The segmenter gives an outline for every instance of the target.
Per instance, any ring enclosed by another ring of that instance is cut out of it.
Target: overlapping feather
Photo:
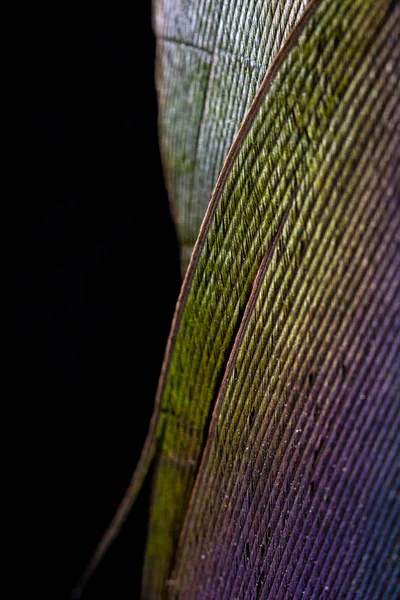
[[[166,172],[183,245],[190,248],[226,147],[262,73],[267,72],[223,167],[206,213],[179,299],[164,362],[150,434],[131,487],[93,565],[111,541],[133,501],[150,462],[154,461],[153,497],[143,578],[143,598],[215,599],[398,598],[400,529],[400,48],[400,4],[389,0],[311,0],[278,56],[273,59],[274,45],[265,31],[278,21],[260,18],[274,9],[286,17],[274,34],[280,44],[304,8],[304,2],[250,3],[251,13],[228,1],[165,2],[157,4],[155,18],[161,64],[159,75],[161,127]],[[262,67],[250,74],[243,70],[255,56]],[[179,85],[188,92],[181,98]]]

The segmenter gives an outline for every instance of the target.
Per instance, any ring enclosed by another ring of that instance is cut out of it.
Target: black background
[[[73,8],[69,3],[61,9],[20,8],[2,20],[1,143],[3,150],[3,238],[6,242],[5,297],[9,300],[4,347],[7,355],[3,428],[8,481],[4,498],[9,505],[3,514],[13,522],[8,551],[17,566],[11,579],[13,592],[8,598],[19,598],[21,585],[32,591],[24,598],[67,598],[117,506],[130,479],[147,430],[163,355],[180,283],[177,245],[162,177],[157,136],[157,113],[154,80],[155,43],[151,25],[151,2]],[[146,527],[148,482],[127,525],[82,598],[119,600],[138,597]]]

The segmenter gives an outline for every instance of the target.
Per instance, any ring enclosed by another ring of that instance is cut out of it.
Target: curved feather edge
[[[100,541],[89,563],[77,585],[72,592],[71,598],[75,600],[79,599],[110,546],[114,542],[134,505],[150,466],[160,452],[164,430],[167,425],[162,410],[165,389],[167,385],[170,364],[174,353],[177,337],[181,327],[182,318],[192,286],[194,277],[199,270],[200,259],[206,245],[208,232],[215,224],[215,213],[226,182],[261,103],[282,62],[302,30],[307,20],[312,14],[320,0],[310,0],[303,13],[270,66],[228,153],[213,193],[194,248],[177,303],[167,344],[156,395],[154,409],[145,443],[130,483],[118,508],[109,526]],[[230,346],[223,353],[225,358],[219,369],[222,373],[229,354]],[[245,304],[251,291],[251,284],[247,286]],[[235,320],[239,322],[244,306]],[[210,403],[206,408],[207,415],[212,408]]]
[[[159,137],[165,177],[181,249],[181,264],[183,274],[186,269],[215,185],[227,153],[268,68],[306,6],[308,0],[271,0],[267,3],[256,0],[244,0],[238,4],[235,0],[210,0],[200,3],[195,0],[157,0],[154,4],[154,26],[157,42],[156,83],[159,102]]]

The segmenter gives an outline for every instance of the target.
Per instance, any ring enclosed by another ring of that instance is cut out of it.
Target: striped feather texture
[[[153,461],[153,492],[143,578],[143,599],[354,599],[400,599],[400,438],[400,3],[392,0],[311,0],[305,9],[303,3],[251,3],[253,12],[242,12],[242,2],[159,2],[154,13],[161,61],[166,60],[159,73],[161,127],[167,147],[164,162],[173,199],[205,192],[213,182],[233,133],[230,111],[238,116],[251,99],[251,85],[224,64],[233,57],[245,56],[263,64],[266,74],[226,158],[201,227],[177,305],[160,380],[149,435],[131,485],[83,580],[84,584],[119,529],[138,492],[149,465]],[[288,37],[285,24],[276,28],[277,46],[265,28],[280,19],[295,26]],[[185,103],[172,104],[179,85],[189,90]],[[196,222],[185,206],[181,226]],[[217,83],[220,71],[226,79],[226,97]],[[187,158],[185,170],[177,157],[178,147]],[[286,42],[271,64],[272,55],[286,36]],[[205,108],[198,111],[197,94],[202,94]]]
[[[159,129],[165,175],[181,247],[182,271],[185,272],[217,179],[232,142],[269,66],[306,6],[308,0],[246,0],[239,2],[232,0],[155,0],[154,25],[157,38],[157,88],[159,100]]]
[[[274,72],[267,78],[217,186],[193,267],[168,374],[163,400],[175,422],[166,427],[158,467],[144,581],[144,598],[163,594],[165,535],[168,530],[171,555],[187,502],[201,450],[204,429],[236,329],[241,321],[217,403],[206,448],[169,587],[170,597],[188,598],[285,597],[337,598],[338,585],[343,583],[345,597],[355,597],[366,574],[365,555],[371,563],[370,575],[382,564],[382,555],[371,548],[370,556],[362,550],[377,526],[371,510],[389,510],[391,526],[398,515],[395,446],[399,423],[399,236],[399,8],[395,3],[361,1],[317,2],[296,40],[289,45]],[[374,479],[365,481],[364,463],[374,450],[381,463]],[[391,569],[397,536],[386,546],[383,569]],[[381,537],[388,533],[382,524]]]
[[[400,235],[400,172],[399,168],[400,90],[399,6],[392,3],[321,2],[297,43],[288,54],[251,127],[237,163],[238,172],[231,180],[231,193],[248,180],[245,155],[263,168],[250,180],[255,197],[268,198],[268,187],[276,176],[275,202],[283,203],[282,226],[274,247],[265,253],[224,376],[180,544],[173,580],[178,598],[399,598],[400,486],[400,300],[399,289]],[[271,114],[280,125],[275,145],[277,159],[266,149],[274,130]],[[293,164],[277,170],[286,145]]]

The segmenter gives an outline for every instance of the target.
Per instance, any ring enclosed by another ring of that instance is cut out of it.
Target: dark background
[[[20,598],[19,588],[26,585],[31,592],[24,598],[67,598],[115,510],[130,479],[147,431],[163,355],[180,283],[177,245],[162,177],[157,136],[157,113],[154,80],[155,42],[151,26],[151,1],[146,2],[73,8],[68,4],[62,9],[18,8],[13,15],[2,18],[1,122],[3,239],[6,243],[5,296],[9,303],[6,321],[6,371],[3,428],[5,468],[10,476],[4,495],[13,521],[9,552],[17,565],[9,598]],[[146,527],[149,486],[148,482],[128,523],[82,598],[119,600],[138,597]]]

